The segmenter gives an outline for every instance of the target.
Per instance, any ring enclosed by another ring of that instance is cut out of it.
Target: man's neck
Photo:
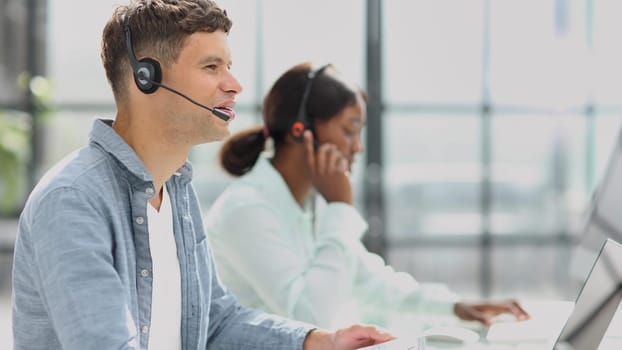
[[[113,128],[134,151],[141,160],[152,177],[154,181],[154,190],[157,195],[153,197],[150,201],[153,207],[159,210],[162,198],[162,186],[186,161],[190,150],[190,146],[182,146],[171,144],[167,139],[166,135],[159,135],[154,131],[162,129],[156,128],[131,126],[131,124],[122,120],[113,122]]]

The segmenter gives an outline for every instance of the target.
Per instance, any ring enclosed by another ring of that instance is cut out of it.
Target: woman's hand
[[[473,320],[478,321],[488,326],[492,324],[497,316],[501,314],[512,314],[518,321],[526,320],[530,318],[529,314],[522,308],[518,302],[514,300],[509,301],[482,303],[477,304],[461,303],[455,303],[454,310],[455,314],[462,320]]]
[[[315,189],[324,197],[327,202],[344,202],[350,204],[353,202],[352,188],[348,169],[349,165],[347,160],[335,145],[328,143],[322,144],[316,150],[314,146],[313,133],[308,130],[304,132],[305,153],[308,167],[311,173],[312,183]]]

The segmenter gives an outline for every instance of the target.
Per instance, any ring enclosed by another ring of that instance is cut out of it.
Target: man
[[[186,160],[192,146],[225,138],[229,134],[228,121],[234,119],[235,96],[243,89],[230,72],[231,59],[227,41],[231,20],[210,0],[141,0],[117,8],[103,31],[102,61],[118,107],[115,120],[95,120],[89,144],[53,168],[33,190],[20,219],[14,258],[13,285],[13,329],[15,349],[303,349],[352,349],[389,340],[391,336],[371,327],[355,326],[332,333],[242,307],[219,281],[201,219],[201,210],[191,182],[192,168]]]

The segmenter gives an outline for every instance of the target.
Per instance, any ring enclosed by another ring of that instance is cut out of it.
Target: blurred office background
[[[581,233],[581,224],[592,193],[604,173],[622,121],[622,2],[615,0],[253,0],[219,0],[235,23],[230,36],[234,72],[245,88],[238,100],[238,116],[231,126],[232,132],[260,122],[261,98],[280,74],[297,62],[331,63],[369,92],[368,124],[365,130],[366,150],[355,166],[356,204],[371,224],[364,242],[399,270],[410,271],[421,281],[442,282],[469,298],[505,297],[574,299],[578,286],[568,272],[574,243]],[[54,0],[0,0],[0,343],[8,337],[11,261],[18,214],[33,184],[56,160],[86,143],[93,116],[115,117],[114,103],[99,58],[101,29],[120,0],[76,1]],[[215,156],[220,143],[197,147],[190,156],[196,168],[195,183],[206,210],[230,180],[218,167]]]

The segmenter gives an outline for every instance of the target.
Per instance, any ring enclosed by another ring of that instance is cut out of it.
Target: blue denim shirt
[[[147,349],[151,308],[152,268],[147,227],[147,202],[154,194],[152,178],[136,154],[111,127],[111,121],[95,120],[89,144],[65,159],[46,174],[31,194],[20,219],[13,264],[13,332],[15,349],[99,349]],[[205,236],[198,199],[191,183],[192,173],[191,165],[187,163],[166,182],[172,204],[174,232],[180,266],[182,293],[182,349],[299,349],[311,326],[290,321],[240,306],[233,295],[219,281],[208,241]]]

